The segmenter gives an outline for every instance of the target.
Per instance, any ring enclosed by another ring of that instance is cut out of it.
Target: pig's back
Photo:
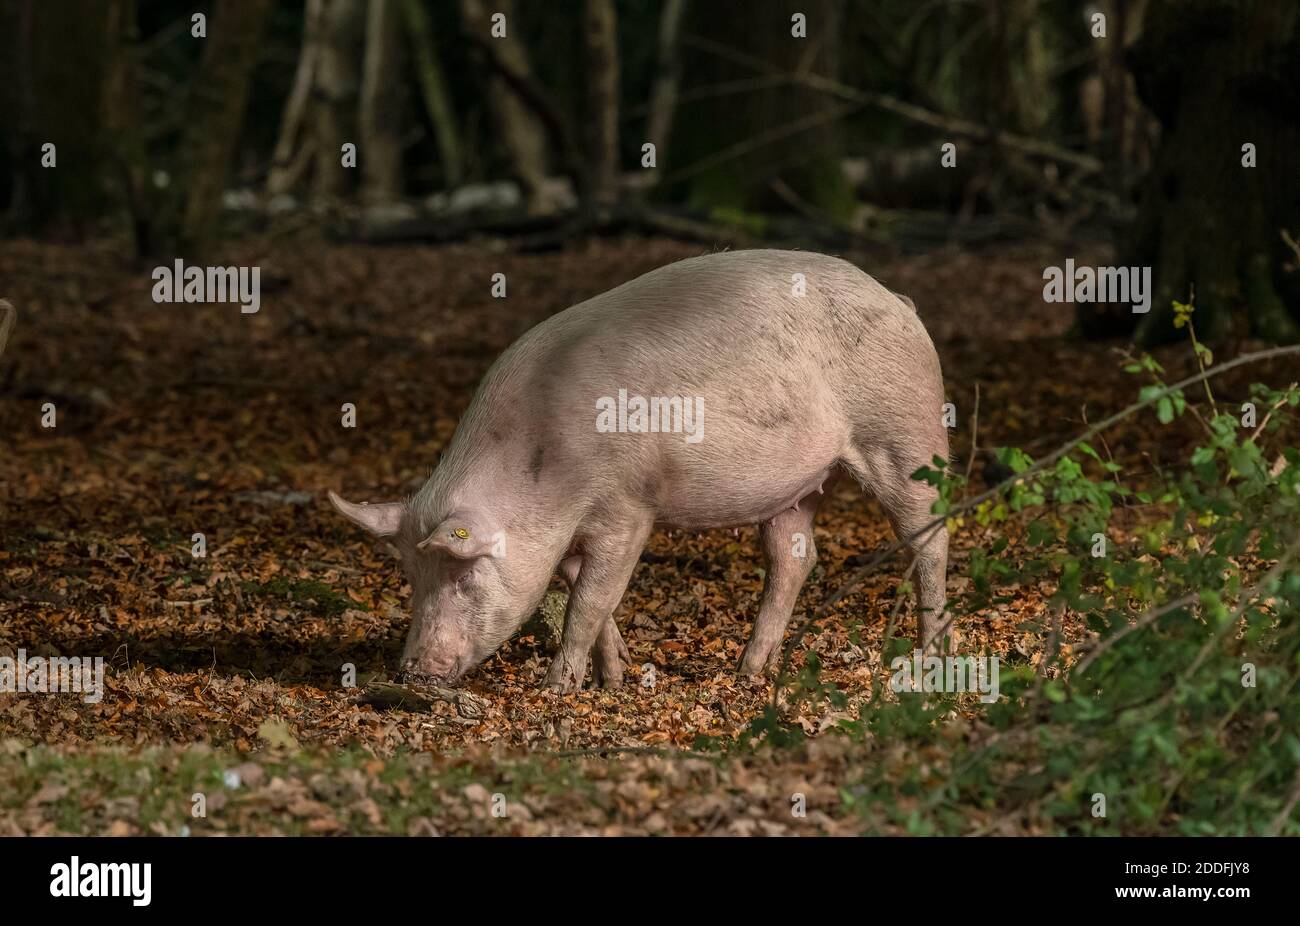
[[[929,338],[911,306],[861,270],[842,259],[806,252],[774,250],[748,250],[705,255],[664,266],[558,314],[530,330],[516,346],[542,366],[567,372],[578,390],[601,385],[647,395],[686,395],[689,388],[728,383],[752,396],[796,377],[852,398],[885,374],[899,374],[920,355],[934,357]],[[798,274],[802,276],[803,294],[797,294]]]
[[[688,526],[752,522],[754,512],[778,511],[803,492],[862,435],[895,433],[921,405],[937,423],[943,390],[932,345],[911,307],[847,261],[805,252],[758,250],[711,254],[665,266],[560,313],[531,329],[498,360],[484,381],[456,437],[499,459],[506,472],[559,474],[578,491],[590,492],[593,479],[656,507],[665,522]],[[597,429],[598,410],[624,390],[631,396],[703,400],[704,438],[688,443],[682,433],[606,433]],[[938,394],[924,384],[927,379],[938,382]],[[799,273],[806,291],[797,294]]]

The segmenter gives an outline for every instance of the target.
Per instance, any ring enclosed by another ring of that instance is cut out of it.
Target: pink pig
[[[766,581],[755,626],[739,670],[754,675],[774,665],[800,588],[815,563],[812,524],[825,487],[844,469],[879,499],[897,535],[906,538],[931,521],[935,489],[910,477],[917,468],[948,456],[948,433],[940,418],[945,391],[936,351],[910,303],[842,259],[795,251],[755,250],[710,254],[667,265],[560,313],[529,330],[488,371],[436,471],[410,500],[381,504],[353,504],[329,493],[343,515],[398,546],[413,593],[412,624],[402,655],[403,673],[455,682],[504,643],[533,612],[558,569],[571,587],[562,640],[543,684],[565,691],[582,687],[589,658],[597,685],[620,685],[627,651],[613,617],[648,537],[657,525],[696,531],[758,523],[766,560]],[[920,645],[930,648],[953,643],[944,610],[948,533],[940,526],[910,543],[920,600]]]

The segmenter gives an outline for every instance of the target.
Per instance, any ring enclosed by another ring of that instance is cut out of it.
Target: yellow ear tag
[[[469,535],[469,531],[463,528],[458,528],[454,530],[455,536],[461,539],[468,539]]]

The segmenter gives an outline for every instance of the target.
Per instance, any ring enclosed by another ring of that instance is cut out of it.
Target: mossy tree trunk
[[[192,85],[187,120],[177,153],[177,198],[174,225],[168,225],[168,244],[175,243],[183,255],[201,254],[208,245],[221,207],[221,198],[238,140],[271,0],[217,0],[210,23],[202,57]]]
[[[441,163],[440,167],[445,188],[454,188],[462,184],[464,165],[460,129],[443,69],[431,19],[422,0],[403,0],[404,19],[423,101],[435,135]]]
[[[403,118],[405,110],[404,81],[401,56],[402,15],[397,0],[369,0],[359,115],[361,190],[363,200],[371,204],[391,202],[403,195]]]
[[[758,80],[747,92],[682,99],[676,109],[671,147],[657,154],[668,184],[665,194],[683,194],[695,208],[761,211],[786,207],[786,200],[775,189],[789,190],[815,210],[844,219],[852,210],[851,190],[841,170],[840,122],[845,110],[839,101],[790,81]],[[768,70],[792,76],[802,71],[833,78],[838,76],[839,44],[843,28],[842,0],[808,0],[797,5],[774,0],[712,0],[687,5],[685,35],[732,48],[741,58],[703,49],[698,42],[686,42],[683,52],[683,85],[695,93],[732,82],[762,78],[765,72],[745,65],[743,58],[760,62]],[[797,12],[806,16],[806,37],[795,37],[792,18]]]
[[[4,61],[0,89],[12,177],[11,201],[13,225],[24,230],[49,229],[56,223],[82,234],[113,209],[116,192],[104,167],[112,163],[112,140],[106,117],[115,54],[119,49],[118,21],[122,6],[119,2],[85,4],[24,0],[6,6],[0,26],[0,61]],[[42,151],[46,143],[55,146],[51,152]]]
[[[506,156],[510,171],[520,185],[529,213],[540,215],[554,212],[558,207],[547,186],[550,161],[548,141],[544,124],[535,111],[503,74],[501,69],[506,68],[521,81],[532,82],[534,78],[528,49],[522,38],[513,0],[496,0],[491,5],[479,0],[459,0],[463,24],[483,53],[484,89],[497,137]],[[492,16],[499,13],[504,16],[505,34],[499,37],[491,37]],[[489,48],[496,61],[488,59]]]
[[[1155,290],[1149,315],[1135,317],[1127,307],[1086,307],[1080,314],[1085,334],[1118,334],[1134,328],[1139,341],[1150,344],[1173,337],[1170,302],[1195,295],[1194,323],[1202,340],[1216,342],[1231,334],[1253,334],[1271,341],[1291,342],[1299,336],[1300,279],[1283,271],[1287,258],[1295,259],[1281,238],[1281,230],[1300,231],[1300,16],[1300,6],[1268,0],[1152,0],[1143,36],[1130,54],[1140,96],[1162,123],[1162,142],[1142,195],[1138,220],[1120,259],[1128,266],[1152,266]],[[1243,166],[1244,145],[1253,145],[1256,167]]]
[[[309,117],[312,88],[315,82],[321,47],[320,35],[324,8],[323,0],[306,0],[303,16],[303,36],[294,77],[283,111],[266,183],[267,192],[272,195],[286,193],[295,185],[303,172],[309,166],[312,147],[310,139],[301,139],[304,124]]]
[[[600,209],[614,204],[618,200],[621,171],[619,143],[619,123],[620,63],[617,36],[617,14],[612,0],[585,0],[583,10],[584,57],[587,68],[586,120],[588,125],[588,174],[585,185],[588,208]]]
[[[318,201],[327,202],[345,196],[351,188],[356,172],[343,166],[341,149],[344,144],[357,141],[357,114],[366,17],[365,5],[360,0],[326,0],[322,17],[319,54],[314,95],[316,103],[314,111],[315,158],[313,192]]]

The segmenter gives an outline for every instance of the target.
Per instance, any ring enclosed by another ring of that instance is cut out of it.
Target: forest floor
[[[0,243],[0,291],[21,313],[0,374],[0,655],[104,655],[109,665],[103,702],[89,705],[76,695],[0,694],[0,832],[675,832],[769,833],[861,831],[843,791],[865,756],[834,735],[817,736],[798,750],[751,750],[722,759],[681,755],[708,737],[730,743],[771,699],[771,685],[734,674],[763,583],[756,528],[691,536],[655,533],[616,615],[633,656],[624,688],[563,696],[539,689],[551,643],[535,634],[518,635],[464,680],[471,697],[420,711],[373,708],[342,684],[344,664],[355,665],[359,684],[391,674],[407,627],[407,594],[397,559],[331,510],[326,489],[357,499],[392,500],[416,489],[437,461],[486,366],[514,339],[546,316],[667,262],[703,252],[701,246],[659,239],[586,239],[554,253],[524,255],[487,244],[373,247],[254,239],[229,246],[219,263],[261,266],[262,310],[243,316],[236,305],[155,305],[149,272],[110,250],[15,241]],[[952,445],[965,466],[977,382],[979,447],[1016,446],[1041,454],[1134,398],[1141,383],[1122,371],[1116,346],[1068,339],[1073,307],[1042,302],[1042,267],[1064,260],[1044,245],[853,259],[892,289],[910,295],[936,341],[959,422]],[[894,563],[842,600],[811,645],[822,656],[823,676],[850,696],[846,708],[816,707],[794,718],[812,735],[851,715],[882,670],[878,648],[903,566]],[[820,562],[801,594],[795,623],[893,539],[877,505],[842,480],[817,521]],[[1051,588],[1028,588],[964,628],[966,648],[1033,666],[1044,649],[1041,615]],[[1134,472],[1183,456],[1198,436],[1187,419],[1156,431],[1151,417],[1133,417],[1105,436],[1108,450]],[[991,538],[971,524],[954,536],[950,586],[961,588],[967,551]],[[1254,378],[1279,378],[1250,370],[1215,385],[1230,402]],[[1192,367],[1183,345],[1158,352],[1173,378]],[[509,298],[490,298],[491,276],[506,273]],[[356,404],[357,427],[341,427],[342,403]],[[806,795],[808,816],[791,817],[791,794]],[[45,402],[57,406],[57,428],[41,427]],[[207,557],[191,556],[193,534],[205,534]],[[194,816],[194,793],[204,794],[205,816]],[[1067,621],[1067,648],[1084,632]]]

